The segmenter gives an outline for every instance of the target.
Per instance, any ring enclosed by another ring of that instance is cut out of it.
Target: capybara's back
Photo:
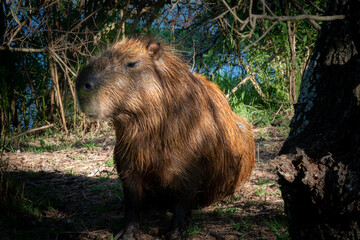
[[[122,238],[137,237],[138,221],[138,209],[145,194],[163,192],[174,205],[173,209],[174,213],[171,229],[176,232],[185,227],[192,208],[210,204],[232,193],[250,174],[254,164],[254,143],[251,127],[239,116],[232,111],[225,96],[217,86],[198,73],[193,74],[176,56],[171,48],[149,38],[131,39],[123,40],[90,62],[79,75],[76,85],[79,103],[83,111],[93,118],[112,118],[116,133],[116,144],[114,157],[118,173],[123,182],[125,198],[125,217],[126,223]]]
[[[214,149],[209,151],[206,164],[211,166],[207,173],[207,179],[202,197],[201,205],[207,205],[224,197],[233,194],[236,189],[250,174],[254,165],[254,139],[250,125],[241,117],[232,111],[225,96],[216,84],[207,80],[204,76],[195,73],[195,76],[201,80],[206,88],[211,100],[210,111],[217,111],[213,116],[217,129],[213,132],[214,136],[214,141],[209,141],[209,150]],[[215,105],[216,110],[211,110],[214,108],[212,105]]]

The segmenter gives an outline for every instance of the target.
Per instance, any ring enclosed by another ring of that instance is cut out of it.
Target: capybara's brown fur
[[[124,185],[125,203],[125,228],[122,238],[137,237],[139,207],[145,194],[161,192],[174,204],[174,215],[171,228],[177,231],[183,230],[192,208],[199,206],[206,206],[228,195],[233,194],[235,190],[250,174],[254,164],[254,143],[251,127],[239,116],[232,111],[226,98],[217,85],[209,81],[202,75],[190,72],[185,64],[181,62],[170,47],[149,38],[124,39],[91,61],[80,73],[76,83],[78,99],[82,110],[92,118],[112,118],[115,127],[116,139],[114,158],[118,173]]]

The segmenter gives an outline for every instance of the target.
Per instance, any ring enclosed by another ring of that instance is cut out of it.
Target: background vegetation
[[[78,111],[74,89],[74,81],[79,70],[88,58],[100,52],[124,36],[145,35],[151,34],[176,47],[191,70],[200,72],[219,85],[228,96],[233,109],[256,125],[279,124],[292,115],[292,106],[295,102],[303,71],[320,27],[314,20],[295,21],[291,18],[281,18],[277,16],[319,15],[323,12],[325,1],[290,0],[265,2],[261,0],[257,1],[155,1],[123,1],[81,0],[33,1],[2,1],[0,11],[0,83],[1,139],[4,144],[22,132],[56,126],[59,131],[66,133],[75,129],[84,133],[92,124]]]

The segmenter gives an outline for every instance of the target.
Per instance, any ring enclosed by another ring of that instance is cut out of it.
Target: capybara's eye
[[[139,62],[135,61],[137,62],[127,62],[125,65],[126,68],[133,68],[137,66],[138,66]]]

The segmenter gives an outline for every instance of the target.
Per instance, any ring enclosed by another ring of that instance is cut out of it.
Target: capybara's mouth
[[[77,101],[79,109],[88,117],[93,120],[100,119],[102,115],[101,112],[100,108],[98,105],[96,97],[95,98],[94,93],[90,92],[86,92],[81,90],[77,90]]]
[[[90,114],[86,113],[86,115],[87,115],[89,119],[96,120],[100,119],[101,118],[99,114],[95,114],[91,113]]]
[[[100,111],[99,112],[99,107],[93,106],[95,105],[91,102],[93,101],[83,101],[79,100],[78,105],[78,106],[83,113],[89,118],[93,120],[97,120],[103,117],[102,116],[102,115]]]
[[[92,110],[91,108],[84,108],[86,109],[85,111],[82,107],[81,109],[89,119],[94,120],[98,120],[104,117],[103,116],[101,113],[102,112]]]

